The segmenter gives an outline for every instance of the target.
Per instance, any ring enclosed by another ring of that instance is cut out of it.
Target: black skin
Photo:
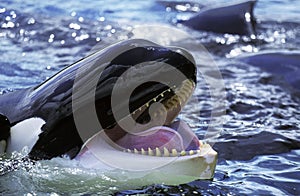
[[[209,31],[217,33],[228,33],[233,34],[244,35],[248,36],[256,34],[255,29],[256,22],[253,15],[253,9],[256,2],[255,0],[251,0],[235,4],[227,5],[221,7],[211,8],[207,8],[202,10],[195,16],[185,21],[178,21],[185,25],[196,30]],[[251,17],[250,16],[250,21],[246,20],[245,13],[249,13]]]
[[[67,67],[45,82],[35,87],[10,93],[0,96],[0,112],[9,118],[12,124],[15,124],[26,119],[34,117],[42,118],[47,123],[43,125],[39,139],[35,144],[28,156],[33,160],[48,159],[64,155],[74,158],[81,148],[84,142],[78,132],[74,118],[74,114],[79,115],[81,119],[87,126],[91,125],[89,115],[90,111],[86,105],[94,104],[99,121],[103,129],[111,129],[117,124],[111,111],[111,96],[114,85],[119,77],[128,69],[137,64],[150,61],[163,62],[175,68],[183,73],[187,78],[193,80],[196,84],[196,66],[192,57],[181,49],[174,51],[145,40],[128,40],[107,48],[106,50],[97,52]],[[169,88],[161,83],[149,82],[139,87],[130,97],[129,110],[133,111]],[[145,65],[127,79],[126,77],[126,84],[144,79],[151,82],[155,78],[165,78],[172,74],[172,70],[157,63],[151,64]],[[88,94],[90,88],[86,87],[92,79],[97,78],[98,82],[95,91],[95,102],[93,103],[86,99],[79,99],[74,101],[79,104],[75,110],[72,105],[73,91],[74,82],[79,69],[81,74],[76,83],[80,88],[80,96]],[[120,101],[117,112],[122,113],[125,107],[128,107],[124,101]],[[122,98],[122,93],[126,92],[126,85],[119,92],[118,96]],[[97,68],[104,68],[101,76],[96,72]],[[90,130],[97,131],[101,131],[91,126]],[[177,80],[175,85],[180,85],[182,81]],[[149,72],[149,67],[156,71]]]
[[[11,125],[9,120],[5,115],[1,114],[0,115],[0,141],[5,140],[3,141],[7,141],[10,135],[10,129]]]

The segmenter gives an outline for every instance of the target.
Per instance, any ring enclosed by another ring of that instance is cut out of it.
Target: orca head
[[[115,141],[124,135],[125,131],[118,128],[119,121],[130,116],[138,123],[141,128],[133,127],[138,132],[144,131],[151,127],[158,125],[170,125],[193,92],[196,82],[196,67],[192,55],[183,49],[179,48],[167,48],[146,40],[138,39],[132,39],[112,45],[81,60],[66,68],[43,83],[32,89],[27,97],[32,107],[32,115],[44,119],[46,123],[43,127],[39,139],[30,153],[30,157],[34,159],[47,159],[65,154],[74,158],[85,142],[99,131],[104,130]],[[158,105],[157,111],[152,111],[157,120],[150,120],[149,110],[153,105]],[[158,114],[163,113],[167,110],[166,122],[154,123],[161,118]],[[95,107],[96,120],[91,118]],[[154,122],[151,126],[143,128],[143,124],[148,124]],[[112,97],[118,98],[112,105]],[[102,127],[97,126],[93,120],[98,122]]]
[[[137,150],[160,147],[162,151],[165,146],[169,151],[176,150],[180,152],[190,150],[197,150],[199,146],[199,142],[197,138],[190,130],[182,129],[184,136],[190,135],[186,139],[179,134],[179,131],[174,130],[175,126],[179,127],[180,123],[174,125],[173,122],[192,94],[196,84],[196,66],[192,55],[183,49],[174,47],[170,48],[164,47],[145,40],[130,40],[118,44],[118,51],[114,50],[116,46],[109,48],[113,50],[104,53],[115,54],[114,58],[110,59],[103,70],[95,88],[95,103],[97,118],[108,137],[122,148],[132,150],[139,149]],[[83,96],[78,96],[78,109],[76,118],[82,121],[83,125],[82,129],[86,129],[87,125],[94,122],[89,123],[89,115],[90,110],[86,107],[86,98],[81,102]],[[77,82],[79,94],[82,95],[89,93],[85,90],[90,88],[86,79],[91,80],[91,77],[82,73],[82,77]],[[131,121],[129,120],[133,120],[133,124],[129,125]],[[169,143],[167,147],[164,143]]]
[[[201,149],[201,142],[185,122],[174,120],[180,112],[194,91],[196,83],[196,67],[195,62],[191,54],[182,48],[167,48],[145,40],[129,40],[120,44],[127,48],[109,62],[98,81],[95,93],[95,102],[98,119],[104,130],[90,138],[86,141],[76,158],[86,167],[117,168],[135,170],[150,171],[153,165],[157,167],[162,166],[163,170],[168,172],[193,176],[201,176],[205,179],[212,178],[216,161],[216,152],[206,145],[205,152]],[[82,119],[89,123],[88,111],[80,110]],[[131,126],[125,127],[131,122],[127,118],[135,120]],[[121,83],[120,88],[116,88],[119,79]],[[113,103],[112,99],[115,95],[117,101]],[[129,100],[125,100],[130,92]]]

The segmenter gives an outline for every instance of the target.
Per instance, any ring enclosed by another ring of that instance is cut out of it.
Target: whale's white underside
[[[11,131],[10,134],[11,134],[7,142],[7,147],[6,151],[7,153],[11,153],[16,151],[18,152],[23,151],[24,147],[28,148],[28,151],[30,151],[39,138],[39,134],[41,133],[41,128],[45,123],[44,119],[33,117],[35,118],[30,118],[20,122],[15,125],[15,126],[11,127]]]

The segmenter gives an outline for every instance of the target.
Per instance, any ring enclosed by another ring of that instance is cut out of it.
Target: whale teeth
[[[184,91],[180,92],[186,97],[188,97],[190,93],[191,92]]]
[[[139,152],[135,147],[134,150],[134,154],[139,154]]]
[[[184,95],[180,94],[178,94],[178,97],[181,103],[184,102],[185,102],[186,98]]]
[[[189,155],[200,154],[201,152],[200,148],[197,150],[191,150],[187,151],[183,150],[179,153],[176,149],[172,149],[170,152],[165,146],[163,149],[163,153],[157,146],[153,151],[149,146],[147,150],[147,151],[143,148],[141,148],[141,151],[138,151],[135,147],[133,150],[129,149],[124,150],[124,152],[132,153],[136,154],[145,155],[161,157],[161,156],[166,157],[171,157],[184,156]]]
[[[164,149],[164,155],[165,157],[169,157],[170,155],[169,151],[165,146]]]
[[[178,103],[181,105],[180,101],[176,98],[175,97],[172,101],[171,99],[171,104],[174,106]]]
[[[172,149],[172,156],[177,156],[177,150],[176,149]]]
[[[203,143],[200,139],[199,142],[199,149],[203,144]]]
[[[150,148],[148,148],[148,155],[153,156],[154,156],[153,150]]]
[[[186,155],[186,151],[181,151],[180,154],[181,156],[185,156]]]
[[[146,155],[146,151],[142,148],[141,149],[141,153],[142,155]]]
[[[191,91],[191,89],[187,87],[185,87],[181,90],[186,93],[190,93]]]
[[[161,156],[162,155],[160,150],[157,146],[155,150],[156,156]]]
[[[195,87],[195,83],[191,80],[185,80],[180,87],[176,87],[176,85],[173,86],[164,91],[157,96],[155,97],[144,105],[132,112],[133,115],[137,113],[137,112],[141,112],[146,109],[144,108],[149,108],[151,103],[156,102],[158,101],[161,96],[161,98],[165,97],[165,93],[168,92],[173,92],[176,94],[171,97],[171,98],[167,100],[163,103],[164,107],[160,107],[162,108],[166,111],[169,111],[178,107],[178,106],[182,106],[182,104],[185,104],[190,96],[191,96],[192,92]],[[157,115],[161,115],[163,113],[157,113]]]
[[[157,116],[162,116],[167,115],[167,111],[165,107],[160,107],[157,112],[154,112],[159,115]]]

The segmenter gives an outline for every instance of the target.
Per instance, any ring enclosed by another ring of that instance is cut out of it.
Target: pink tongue
[[[182,121],[178,121],[174,123],[169,127],[163,126],[158,126],[139,133],[136,135],[128,133],[124,136],[115,142],[118,144],[118,145],[126,149],[133,149],[142,150],[140,149],[148,150],[148,148],[154,149],[157,147],[162,150],[165,146],[168,150],[176,149],[177,151],[188,150],[197,150],[199,147],[199,142],[197,136],[192,132],[187,124]]]
[[[199,141],[198,137],[195,134],[190,128],[188,125],[188,124],[181,120],[178,120],[170,125],[170,127],[174,130],[175,130],[180,134],[183,139],[183,141],[184,149],[187,151],[191,150],[195,150],[199,149],[200,144]]]

